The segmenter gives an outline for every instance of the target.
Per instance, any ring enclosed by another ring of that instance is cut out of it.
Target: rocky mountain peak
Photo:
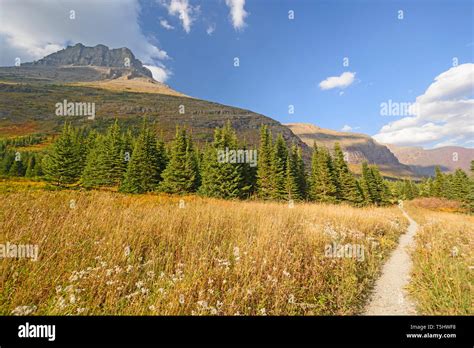
[[[104,67],[128,70],[133,74],[146,76],[152,78],[152,73],[142,65],[142,62],[135,57],[131,50],[125,47],[114,49],[109,49],[106,45],[99,44],[93,47],[85,46],[78,42],[75,46],[69,46],[64,49],[49,55],[32,63],[25,63],[21,66],[44,66],[49,67],[72,66],[87,66]]]

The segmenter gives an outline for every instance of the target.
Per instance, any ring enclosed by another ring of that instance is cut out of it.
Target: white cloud
[[[140,6],[137,0],[106,1],[84,0],[68,1],[52,0],[24,0],[20,1],[2,1],[0,15],[0,52],[0,66],[13,66],[16,57],[20,58],[22,62],[32,61],[76,43],[82,43],[87,46],[94,46],[98,44],[103,44],[113,48],[128,47],[144,64],[157,65],[158,61],[168,59],[166,51],[151,43],[141,30],[138,22],[140,11]],[[75,19],[70,19],[70,10],[75,11]]]
[[[226,4],[230,9],[230,15],[231,19],[234,29],[239,30],[241,30],[245,27],[246,23],[245,24],[245,19],[248,15],[244,8],[245,4],[245,0],[226,0]]]
[[[206,32],[208,35],[212,35],[214,32],[216,28],[215,24],[210,24],[212,25],[209,25],[206,31]]]
[[[188,33],[190,32],[192,23],[194,22],[199,11],[199,6],[194,7],[189,4],[188,0],[170,0],[168,1],[162,1],[162,4],[167,8],[169,15],[176,16],[181,20],[182,26],[185,32]]]
[[[341,131],[345,132],[349,132],[353,129],[352,127],[348,125],[344,125],[341,130]]]
[[[143,65],[147,68],[152,72],[153,78],[157,81],[161,82],[165,82],[169,78],[172,73],[164,67],[145,65]]]
[[[162,27],[168,30],[172,30],[176,28],[175,27],[168,23],[169,22],[165,19],[161,19],[160,22],[159,22]]]
[[[328,78],[324,80],[319,83],[319,87],[323,90],[333,89],[334,88],[338,88],[342,89],[347,87],[353,83],[355,78],[356,73],[350,72],[345,72],[338,76],[328,77]]]
[[[374,138],[382,143],[405,145],[420,145],[440,147],[447,144],[452,145],[468,146],[470,140],[474,134],[474,99],[472,99],[474,90],[474,64],[468,63],[451,68],[437,76],[434,81],[427,89],[423,95],[417,97],[413,115],[385,124]]]

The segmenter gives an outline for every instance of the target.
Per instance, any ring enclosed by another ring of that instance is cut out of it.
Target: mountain
[[[79,85],[111,90],[163,94],[179,96],[187,96],[172,89],[165,84],[154,80],[151,71],[144,66],[140,60],[136,59],[133,53],[127,48],[110,49],[106,46],[100,44],[93,47],[88,47],[78,43],[33,62],[24,63],[17,67],[0,67],[0,77],[3,82]]]
[[[408,166],[400,163],[396,156],[384,145],[377,142],[369,136],[364,134],[347,132],[341,132],[322,128],[312,124],[300,123],[285,124],[295,134],[304,142],[311,147],[315,142],[332,150],[336,142],[339,142],[342,148],[347,154],[346,158],[352,169],[356,173],[360,172],[360,164],[365,161],[371,164],[377,164],[384,175],[388,177],[414,177],[418,175]]]
[[[462,169],[468,174],[470,170],[470,163],[474,158],[474,149],[455,146],[449,146],[432,149],[424,149],[420,147],[405,147],[387,144],[386,146],[392,151],[401,163],[409,165],[412,170],[421,175],[433,175],[435,166],[439,166],[444,171],[451,172],[458,168]]]
[[[221,127],[229,120],[239,136],[251,146],[258,146],[260,128],[263,123],[275,134],[281,133],[288,144],[295,143],[302,147],[305,159],[310,160],[310,149],[286,127],[271,118],[246,110],[186,96],[153,79],[149,72],[128,48],[110,49],[103,45],[92,47],[77,44],[47,56],[35,62],[22,64],[18,67],[0,67],[0,137],[36,134],[53,136],[59,132],[66,120],[75,125],[85,125],[98,130],[105,130],[117,117],[126,128],[136,131],[140,128],[144,116],[167,141],[174,136],[177,126],[186,126],[192,133],[193,138],[198,144],[212,141],[215,127]],[[56,116],[56,104],[65,102],[72,103],[93,103],[95,110],[95,120],[88,120],[87,116]],[[129,58],[130,66],[124,66],[125,58]]]
[[[137,76],[147,76],[152,78],[152,72],[144,67],[140,60],[136,59],[132,52],[127,48],[109,49],[107,46],[100,44],[93,47],[88,47],[80,43],[73,46],[68,46],[67,48],[51,54],[37,61],[29,63],[23,63],[21,67],[36,67],[40,66],[45,67],[86,66],[117,68],[113,70],[119,72],[123,70],[131,72]]]

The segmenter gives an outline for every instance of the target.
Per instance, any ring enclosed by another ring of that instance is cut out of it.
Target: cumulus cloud
[[[153,77],[156,81],[163,82],[164,82],[169,79],[169,78],[172,74],[170,71],[163,66],[157,66],[143,65],[147,68],[152,72]]]
[[[226,5],[229,7],[230,11],[230,15],[233,27],[237,30],[241,30],[245,27],[246,23],[245,24],[245,19],[248,15],[248,14],[244,8],[245,4],[245,0],[226,0]]]
[[[162,27],[168,30],[172,30],[176,28],[175,27],[168,23],[169,22],[165,19],[161,19],[160,22],[159,22]]]
[[[435,77],[434,82],[426,89],[425,93],[417,97],[412,110],[413,115],[391,122],[383,126],[379,132],[373,137],[378,141],[389,144],[431,146],[438,147],[446,145],[453,145],[468,146],[474,134],[474,101],[473,97],[474,87],[474,64],[468,63],[451,68]]]
[[[199,11],[199,6],[194,7],[189,4],[188,0],[170,0],[168,1],[162,1],[162,4],[167,8],[169,15],[178,17],[181,20],[182,26],[185,32],[188,33],[190,32],[192,23],[194,22]]]
[[[79,42],[91,47],[101,43],[112,48],[127,47],[145,64],[156,66],[160,61],[168,58],[166,51],[151,43],[141,30],[138,22],[140,11],[140,6],[138,0],[105,1],[85,0],[68,1],[54,0],[24,0],[20,1],[2,1],[0,15],[0,52],[0,66],[9,66],[14,65],[16,56],[23,62],[33,61],[71,45]],[[71,19],[71,11],[74,11],[74,19]]]
[[[346,124],[346,125],[343,126],[341,130],[341,131],[346,132],[350,132],[353,128],[350,126]]]
[[[339,76],[335,76],[329,77],[319,83],[319,87],[323,90],[327,90],[335,88],[338,88],[343,89],[347,87],[353,83],[355,79],[355,72],[344,72]]]

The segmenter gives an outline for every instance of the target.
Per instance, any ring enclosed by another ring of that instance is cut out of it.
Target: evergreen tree
[[[302,190],[300,179],[300,172],[298,154],[298,150],[296,146],[297,145],[293,145],[287,156],[286,171],[286,190],[288,199],[293,200],[300,200],[304,198],[304,193]]]
[[[468,200],[469,188],[469,179],[465,172],[461,169],[456,169],[456,170],[453,176],[451,188],[451,197],[457,200],[466,202]]]
[[[168,193],[182,194],[194,192],[197,190],[199,182],[198,160],[193,145],[192,140],[188,137],[185,129],[181,130],[177,129],[175,138],[172,144],[168,165],[162,174],[163,180],[160,185],[161,190]]]
[[[363,197],[362,197],[358,188],[356,180],[354,176],[350,171],[347,163],[344,158],[344,155],[339,143],[336,143],[334,149],[334,167],[338,185],[338,194],[341,200],[355,204],[359,204],[363,201]]]
[[[275,185],[271,190],[271,194],[272,198],[277,199],[286,199],[288,194],[287,193],[287,171],[288,151],[286,143],[284,140],[283,136],[279,134],[274,145],[272,163],[272,171],[275,179],[271,182]]]
[[[441,171],[440,167],[436,165],[435,170],[435,177],[433,181],[433,185],[431,194],[436,197],[444,197],[446,194],[446,180],[445,176]]]
[[[243,168],[246,163],[238,163],[236,156],[238,150],[237,137],[229,122],[228,122],[222,129],[216,128],[214,135],[214,141],[212,145],[208,147],[204,154],[201,175],[202,183],[198,192],[211,197],[228,198],[243,198],[250,188],[245,185]]]
[[[334,168],[331,157],[328,150],[325,148],[318,148],[314,145],[313,154],[311,176],[311,188],[310,190],[311,198],[316,201],[333,203],[337,201],[337,197],[338,193],[336,185],[336,180]]]
[[[36,157],[37,156],[33,155],[29,158],[25,176],[30,178],[35,176],[34,170],[36,165]]]
[[[158,142],[154,133],[148,125],[145,118],[140,134],[135,142],[133,151],[123,180],[120,186],[120,191],[131,193],[140,193],[152,191],[156,189],[161,180],[165,162],[165,156],[162,152],[164,149],[160,142]],[[124,152],[120,149],[120,157]],[[123,161],[122,157],[119,161]]]
[[[272,135],[266,125],[262,125],[260,132],[260,147],[258,153],[257,182],[257,192],[259,197],[265,199],[272,199],[275,195],[275,175],[274,171],[275,167],[274,162]]]
[[[83,164],[83,155],[81,152],[82,148],[80,143],[78,143],[81,139],[77,132],[72,127],[70,124],[66,123],[63,128],[62,132],[53,144],[49,152],[43,158],[42,166],[47,180],[56,185],[66,185],[76,183],[80,176]]]

